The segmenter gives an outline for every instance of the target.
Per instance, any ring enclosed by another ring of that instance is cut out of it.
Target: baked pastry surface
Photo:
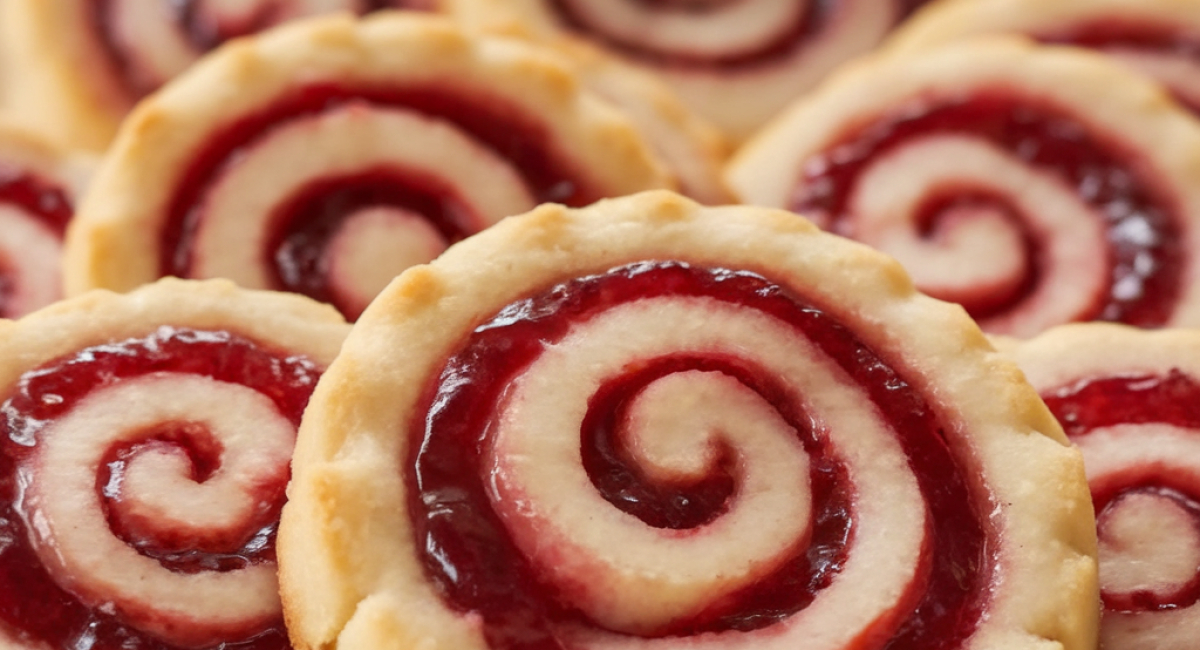
[[[865,247],[827,234],[786,212],[750,207],[706,208],[668,192],[651,192],[573,210],[551,204],[505,221],[402,275],[368,308],[316,391],[300,433],[280,535],[281,584],[289,628],[299,648],[696,647],[854,647],[1090,648],[1095,642],[1094,530],[1080,459],[1015,367],[1002,361],[958,308],[918,295],[896,263]]]
[[[849,66],[736,153],[726,173],[734,190],[745,202],[787,208],[814,219],[824,227],[872,245],[900,260],[923,291],[964,305],[988,332],[1026,336],[1067,321],[1110,320],[1145,326],[1183,325],[1200,323],[1200,259],[1195,252],[1200,239],[1200,197],[1194,180],[1200,172],[1200,127],[1155,84],[1100,55],[1084,50],[1035,46],[1022,39],[991,38],[909,53],[879,55]]]
[[[4,434],[0,441],[0,624],[0,646],[25,650],[126,647],[176,649],[252,648],[258,650],[289,648],[277,593],[274,540],[299,419],[317,379],[336,354],[350,326],[334,310],[299,296],[242,290],[226,281],[195,282],[167,279],[125,295],[97,291],[53,305],[15,322],[0,322],[0,378]]]
[[[582,206],[603,197],[670,185],[670,178],[630,124],[607,105],[584,92],[570,69],[545,51],[510,39],[472,37],[443,18],[395,12],[358,19],[335,17],[295,23],[222,49],[144,103],[131,115],[80,206],[67,243],[66,287],[70,294],[97,287],[125,291],[161,276],[230,278],[245,287],[296,291],[336,305],[352,320],[390,279],[406,267],[434,258],[447,245],[546,200]]]

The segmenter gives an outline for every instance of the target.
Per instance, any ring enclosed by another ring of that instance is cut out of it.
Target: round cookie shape
[[[28,128],[5,120],[0,122],[0,317],[15,318],[45,306],[63,297],[62,270],[63,240],[74,211],[75,201],[93,167],[93,162],[88,156],[64,151]]]
[[[1098,526],[1100,591],[1104,608],[1099,632],[1102,648],[1188,648],[1200,630],[1200,511],[1200,414],[1195,407],[1200,391],[1200,338],[1192,330],[1176,329],[1150,332],[1111,324],[1090,323],[1061,326],[1027,341],[1000,340],[998,347],[1020,365],[1084,456]]]
[[[890,50],[917,50],[985,34],[1008,33],[1021,34],[1046,43],[1075,45],[1097,49],[1166,85],[1175,97],[1193,112],[1200,112],[1200,18],[1195,3],[1188,0],[1066,0],[1053,2],[990,0],[974,1],[942,2],[905,24],[884,45]]]
[[[24,120],[56,135],[71,146],[102,152],[111,141],[121,121],[136,102],[182,72],[209,51],[234,38],[249,35],[289,20],[337,12],[367,13],[383,9],[432,9],[430,0],[334,0],[328,3],[309,0],[187,0],[179,1],[157,0],[17,0],[3,4],[4,47],[10,60],[21,62],[6,71],[5,86],[11,109]]]
[[[124,291],[162,276],[229,278],[248,288],[288,290],[333,303],[352,320],[388,280],[412,264],[427,261],[451,243],[547,200],[582,206],[604,197],[669,185],[670,179],[630,124],[608,106],[584,92],[568,68],[544,50],[511,40],[470,36],[442,18],[397,12],[358,19],[335,17],[294,23],[223,48],[145,102],[130,117],[83,200],[68,239],[66,286],[70,294],[96,287]]]
[[[1082,50],[1034,46],[1022,40],[995,37],[917,52],[877,56],[850,67],[791,110],[735,155],[726,173],[733,190],[746,202],[791,209],[838,233],[867,243],[901,260],[922,292],[963,304],[987,332],[1027,336],[1068,321],[1109,320],[1149,327],[1200,322],[1199,256],[1200,194],[1192,180],[1200,170],[1200,126],[1155,84],[1100,55]]]
[[[800,0],[719,0],[704,2],[678,2],[654,0],[440,0],[440,9],[475,27],[520,33],[538,38],[555,38],[565,33],[588,40],[664,77],[694,111],[715,123],[734,139],[743,140],[791,101],[807,91],[837,65],[874,47],[895,24],[926,0],[842,0],[831,2]]]
[[[318,387],[301,429],[280,534],[281,592],[296,647],[487,648],[796,647],[799,637],[817,647],[1090,647],[1095,625],[1094,531],[1079,457],[1014,367],[1001,361],[961,310],[918,294],[895,262],[865,247],[827,234],[786,212],[753,207],[706,208],[668,192],[650,192],[573,209],[548,204],[462,242],[431,264],[407,270],[369,307]]]
[[[99,291],[63,301],[13,322],[2,321],[4,361],[0,366],[4,433],[0,445],[0,646],[17,649],[129,648],[271,650],[289,648],[278,597],[274,543],[297,427],[313,388],[350,328],[335,310],[299,296],[243,290],[222,279],[202,282],[167,279],[125,295]]]

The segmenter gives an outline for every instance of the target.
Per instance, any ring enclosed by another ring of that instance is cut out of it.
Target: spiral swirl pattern
[[[431,260],[450,244],[508,215],[522,212],[536,205],[518,167],[465,133],[454,122],[404,107],[373,106],[368,102],[317,91],[324,101],[345,101],[345,106],[306,115],[281,116],[278,123],[259,127],[270,132],[248,145],[223,154],[219,175],[212,183],[182,188],[164,250],[163,273],[183,277],[229,277],[249,287],[292,290],[337,305],[349,318],[355,318],[383,286],[407,267]],[[315,147],[328,157],[305,155]],[[247,213],[258,213],[259,219],[247,221]],[[203,188],[204,196],[195,196],[194,189]]]
[[[1088,584],[1086,564],[1057,552],[1086,542],[1070,531],[1056,544],[1033,541],[1051,529],[1065,533],[1062,508],[1078,511],[1084,535],[1093,535],[1081,465],[1064,444],[1030,432],[1055,430],[1032,390],[999,364],[978,375],[959,365],[983,343],[961,311],[913,292],[897,265],[872,250],[820,232],[785,212],[746,207],[704,208],[668,192],[652,192],[573,210],[550,205],[506,221],[402,276],[369,309],[318,388],[299,435],[290,500],[280,528],[281,584],[294,636],[300,643],[370,644],[393,638],[471,648],[797,647],[854,648],[966,647],[999,636],[1081,639],[1063,597]],[[1028,476],[1056,476],[1048,511],[1022,502]],[[1048,580],[1061,585],[1033,604],[1019,584]],[[986,398],[960,400],[959,388],[989,384]],[[1015,402],[1030,406],[1019,424],[1001,413]],[[933,379],[929,363],[958,366],[949,379]],[[1038,471],[1004,477],[1012,463],[1038,465]],[[1017,601],[1054,630],[1013,613]],[[1085,595],[1076,614],[1095,612]],[[302,573],[290,558],[309,562]]]
[[[963,44],[940,55],[946,58],[958,56],[985,71],[974,82],[958,76],[968,68],[934,63],[933,53],[911,57],[914,72],[897,69],[906,56],[880,60],[874,69],[863,68],[843,86],[814,101],[832,122],[818,127],[838,134],[812,148],[791,153],[798,179],[777,181],[769,191],[749,177],[756,165],[777,164],[780,148],[765,139],[742,152],[733,173],[746,201],[778,201],[837,233],[863,241],[900,259],[923,292],[962,304],[987,331],[1027,337],[1059,323],[1105,319],[1148,327],[1188,321],[1195,294],[1188,276],[1196,258],[1192,252],[1196,202],[1184,180],[1192,163],[1146,138],[1108,130],[1114,116],[1051,84],[1098,88],[1065,78],[1068,66],[1049,64],[1041,81],[991,78],[1000,62],[1034,65],[1036,59],[1071,61],[1072,54],[1030,50],[1022,58],[1015,43]],[[837,95],[888,75],[905,75],[899,95],[861,113],[827,113]],[[1143,121],[1162,118],[1191,142],[1200,131],[1161,98]],[[1133,77],[1082,54],[1075,67],[1103,69],[1121,79]],[[815,126],[797,112],[792,126]]]
[[[756,275],[648,262],[573,282],[505,310],[497,320],[483,326],[443,372],[414,465],[415,528],[423,532],[427,566],[454,566],[434,573],[455,604],[483,612],[492,648],[512,647],[515,602],[538,613],[535,634],[551,647],[657,647],[673,635],[711,632],[690,641],[700,647],[727,647],[732,641],[787,648],[801,638],[828,648],[846,647],[866,635],[871,646],[916,647],[933,636],[953,645],[971,634],[993,569],[979,513],[989,497],[968,490],[963,467],[937,436],[937,420],[916,390],[821,311],[792,299]],[[483,450],[477,459],[451,450],[478,436]],[[459,514],[464,491],[485,511]],[[489,578],[485,572],[510,563],[515,574]],[[464,383],[466,377],[490,377],[496,384]],[[554,602],[587,616],[585,626]],[[449,477],[486,477],[483,485]],[[876,382],[891,385],[887,397]]]
[[[447,5],[466,20],[495,25],[516,21],[541,32],[564,31],[591,41],[663,75],[695,111],[741,139],[847,59],[871,49],[922,0],[844,0],[837,2],[754,0],[722,0],[687,2],[664,0],[523,0],[511,3],[490,3],[485,0],[454,0]]]
[[[820,3],[803,1],[777,2],[770,0],[719,0],[704,2],[639,1],[601,2],[594,0],[549,0],[561,19],[573,28],[608,44],[615,49],[668,66],[707,68],[751,67],[776,58],[783,58],[802,48],[829,49],[837,39],[860,40],[857,30],[867,31],[896,21],[921,3],[915,2],[871,3],[861,2]]]
[[[515,43],[477,39],[433,17],[392,15],[361,22],[343,18],[307,23],[228,50],[207,63],[206,72],[159,95],[131,120],[131,138],[118,150],[80,208],[80,229],[71,242],[75,272],[66,274],[71,292],[97,287],[128,288],[161,276],[230,278],[246,287],[293,291],[336,305],[351,320],[402,270],[435,257],[448,245],[547,200],[575,205],[670,182],[635,132],[582,93],[570,73],[539,51]],[[150,198],[127,184],[127,177],[161,168],[160,186]],[[213,88],[237,87],[237,102],[210,99]],[[188,142],[161,137],[186,129]],[[128,258],[111,254],[114,244],[130,252]],[[157,232],[149,239],[136,233],[147,227]],[[247,68],[263,74],[250,79]]]
[[[922,109],[919,119],[881,120],[878,131],[890,135],[884,142],[853,141],[809,162],[814,171],[794,197],[793,211],[812,215],[828,227],[893,254],[905,264],[920,287],[931,295],[963,304],[991,332],[1030,335],[1058,323],[1105,318],[1149,325],[1165,323],[1163,305],[1179,294],[1181,264],[1170,242],[1178,240],[1179,229],[1168,198],[1154,195],[1153,184],[1130,179],[1136,173],[1105,153],[1103,144],[1083,135],[1082,126],[1056,115],[982,97],[955,106]],[[841,147],[860,153],[856,165],[824,162],[835,157],[845,161]],[[1021,148],[1033,140],[1039,144],[1031,155]],[[964,123],[970,135],[955,133]],[[1078,159],[1089,160],[1087,165],[1071,166]]]
[[[274,537],[298,420],[321,370],[304,356],[282,356],[229,332],[163,328],[149,336],[93,347],[25,373],[14,393],[2,404],[7,428],[3,461],[3,518],[8,539],[0,554],[0,576],[7,596],[0,598],[0,617],[12,628],[47,647],[224,648],[286,648],[275,576]]]
[[[1200,417],[1193,405],[1200,392],[1195,356],[1196,338],[1186,331],[1155,336],[1118,328],[1094,326],[1055,329],[1013,350],[1072,440],[1082,450],[1095,506],[1099,543],[1101,594],[1105,609],[1101,627],[1101,644],[1116,649],[1141,647],[1186,648],[1200,628],[1200,484]],[[1108,349],[1121,348],[1117,354],[1098,357],[1093,353],[1098,345]]]

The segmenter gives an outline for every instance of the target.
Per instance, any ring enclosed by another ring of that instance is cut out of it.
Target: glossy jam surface
[[[64,414],[94,389],[155,372],[191,373],[253,388],[271,399],[281,414],[297,426],[321,370],[307,359],[275,352],[234,334],[163,327],[152,335],[89,348],[25,373],[0,408],[5,433],[0,456],[0,626],[54,649],[137,650],[166,650],[174,648],[125,625],[112,615],[86,607],[54,581],[41,564],[29,540],[21,500],[22,489],[14,470],[22,458],[36,451],[41,430]],[[171,570],[183,572],[233,568],[250,563],[273,562],[275,532],[284,484],[263,486],[262,498],[273,503],[271,511],[240,548],[213,553],[176,548],[168,539],[161,547],[140,549]],[[165,423],[139,445],[168,444],[184,450],[192,462],[197,481],[216,469],[220,452],[204,434],[182,423]],[[272,650],[290,648],[281,620],[250,639],[234,640],[220,647],[224,650]],[[134,447],[113,448],[95,486],[99,495],[127,456],[138,451]],[[119,521],[110,519],[115,535],[129,537]]]
[[[717,57],[661,50],[648,45],[632,43],[593,30],[572,6],[571,0],[549,0],[557,16],[566,27],[625,55],[657,66],[680,69],[715,69],[728,71],[769,65],[793,55],[826,31],[837,28],[838,4],[848,0],[815,0],[804,3],[807,9],[781,31],[775,39],[750,49]],[[716,0],[712,2],[679,2],[675,0],[633,0],[637,3],[665,13],[685,14],[690,12],[700,14],[706,13],[741,0]],[[930,0],[897,0],[893,3],[902,16],[906,16]]]
[[[383,89],[350,88],[333,85],[305,86],[256,114],[241,119],[213,135],[205,149],[198,151],[172,198],[164,231],[160,273],[189,278],[196,230],[204,215],[204,197],[219,175],[234,165],[240,154],[283,122],[314,116],[348,104],[403,108],[449,122],[511,163],[520,173],[537,201],[582,206],[602,198],[602,194],[577,173],[567,154],[557,147],[544,125],[498,98],[442,86]],[[461,201],[439,181],[410,170],[374,170],[356,176],[325,179],[294,190],[290,203],[273,216],[271,240],[275,248],[264,253],[284,289],[288,282],[319,295],[327,284],[327,278],[288,280],[290,274],[306,263],[289,261],[321,258],[315,247],[327,239],[315,233],[332,231],[341,220],[368,205],[416,208],[454,241],[469,233],[462,232]]]
[[[1133,375],[1088,380],[1044,393],[1043,398],[1072,440],[1086,436],[1094,430],[1124,424],[1162,423],[1200,435],[1200,382],[1176,369],[1164,375]],[[1106,512],[1120,505],[1121,498],[1135,494],[1147,494],[1172,501],[1192,518],[1200,537],[1200,473],[1180,474],[1152,464],[1146,465],[1134,464],[1100,482],[1090,483],[1097,518],[1103,527]],[[1136,591],[1129,593],[1101,593],[1107,610],[1127,612],[1171,610],[1190,606],[1200,600],[1200,573],[1194,578],[1167,595]]]
[[[481,480],[480,455],[506,386],[574,324],[635,299],[675,296],[704,296],[776,317],[821,347],[869,396],[895,430],[933,517],[931,562],[916,571],[927,576],[910,597],[916,604],[879,645],[891,648],[955,648],[972,633],[985,606],[993,563],[981,513],[990,510],[990,496],[972,496],[963,464],[952,453],[944,437],[945,430],[923,396],[893,366],[829,314],[754,273],[692,267],[674,262],[646,262],[567,282],[504,308],[493,320],[478,327],[436,378],[414,426],[423,438],[414,442],[409,476],[410,512],[428,573],[454,608],[479,613],[485,622],[485,633],[493,648],[549,649],[562,647],[551,629],[562,624],[588,624],[583,615],[564,604],[520,555],[490,505]],[[634,364],[627,373],[606,383],[591,399],[579,433],[584,466],[593,483],[608,502],[657,528],[688,529],[718,517],[735,486],[726,463],[718,462],[710,475],[686,485],[654,484],[632,464],[615,433],[625,410],[643,387],[668,374],[692,370],[718,371],[734,378],[764,398],[797,433],[811,459],[811,482],[814,499],[812,540],[779,569],[758,582],[754,588],[692,620],[680,621],[668,632],[674,635],[765,628],[803,609],[838,576],[854,533],[854,488],[828,440],[839,433],[825,431],[803,412],[802,398],[754,363],[701,352],[683,352]]]
[[[0,165],[0,204],[8,205],[36,219],[59,237],[63,237],[73,213],[72,201],[64,190],[56,184],[24,171]],[[14,275],[21,273],[22,269],[10,268],[8,264],[0,264],[0,315],[8,315],[8,309],[17,279]]]
[[[1066,181],[1103,218],[1109,245],[1110,274],[1107,291],[1081,320],[1117,321],[1145,327],[1161,326],[1169,320],[1181,291],[1185,260],[1181,232],[1182,217],[1176,199],[1157,186],[1138,157],[1117,141],[1118,133],[1105,140],[1069,114],[1043,102],[1033,103],[1023,100],[1018,93],[997,90],[954,101],[919,101],[893,114],[882,116],[840,138],[836,144],[806,162],[803,184],[791,198],[789,208],[796,212],[829,215],[832,231],[854,238],[854,228],[846,211],[857,184],[874,158],[907,142],[943,133],[963,133],[988,141],[1031,166]],[[990,196],[987,200],[1016,215],[1027,247],[1034,259],[1023,284],[1030,286],[1038,282],[1037,248],[1042,245],[1002,197]],[[977,187],[939,187],[938,198],[921,218],[931,232],[951,194],[978,197]],[[1009,308],[1011,303],[990,302],[974,306],[973,317],[980,318]],[[1013,302],[1024,296],[1012,295]]]

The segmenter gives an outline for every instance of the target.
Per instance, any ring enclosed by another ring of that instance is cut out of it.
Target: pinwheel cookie
[[[1110,324],[1086,324],[1059,327],[1027,342],[1003,341],[1003,350],[1017,360],[1084,456],[1098,524],[1101,596],[1105,607],[1101,623],[1101,647],[1111,650],[1142,648],[1177,650],[1193,647],[1200,628],[1200,447],[1200,334],[1192,330],[1145,332]]]
[[[296,291],[336,305],[352,319],[399,270],[433,258],[448,244],[547,200],[582,206],[602,198],[670,184],[670,179],[630,124],[607,105],[582,91],[573,74],[544,50],[501,38],[471,38],[442,18],[396,12],[358,21],[341,16],[293,24],[222,49],[141,105],[129,119],[86,196],[68,238],[66,282],[69,293],[99,287],[125,291],[161,276],[230,278],[247,287]]]
[[[204,54],[231,38],[254,33],[286,20],[338,11],[366,12],[386,8],[429,8],[430,0],[335,0],[324,2],[301,0],[172,1],[166,0],[5,0],[0,18],[4,33],[3,45],[10,60],[21,63],[6,70],[5,91],[12,109],[31,123],[61,137],[72,146],[101,150],[109,143],[119,123],[135,102],[183,71]]]
[[[1095,599],[1094,531],[1081,460],[1015,367],[1001,361],[961,310],[915,293],[897,264],[870,249],[825,233],[785,212],[746,207],[705,208],[666,191],[610,200],[579,210],[546,205],[458,244],[430,265],[411,268],[369,307],[316,391],[302,427],[280,534],[281,585],[289,628],[299,648],[907,648],[1094,647]]]
[[[902,28],[889,42],[889,47],[899,50],[919,49],[989,33],[1008,32],[1023,34],[1044,42],[1077,45],[1098,49],[1167,85],[1175,95],[1194,112],[1200,111],[1200,4],[1194,0],[990,0],[963,0],[938,4],[937,9],[925,12]]]
[[[989,39],[909,54],[880,56],[846,69],[737,153],[727,172],[732,186],[746,202],[787,208],[814,219],[826,229],[864,241],[901,260],[923,292],[963,304],[988,332],[1027,335],[1070,321],[1109,320],[1144,326],[1200,324],[1200,170],[1200,125],[1152,82],[1099,55],[1083,50],[1034,46],[1023,41]]]
[[[74,209],[74,204],[92,168],[92,159],[63,151],[36,133],[7,121],[0,121],[0,317],[15,318],[62,298],[62,261],[63,239]]]
[[[65,301],[16,321],[0,323],[0,379],[4,434],[0,439],[0,641],[2,648],[39,650],[114,649],[288,649],[277,593],[274,542],[297,427],[315,382],[337,352],[349,327],[334,310],[299,296],[241,290],[227,282],[166,280],[125,296],[100,291]]]
[[[718,0],[699,2],[628,0],[440,0],[439,5],[460,20],[477,27],[522,33],[539,38],[553,38],[565,32],[582,37],[662,75],[691,107],[739,140],[750,135],[755,129],[842,62],[875,46],[895,23],[925,0],[837,0],[832,2],[760,0]]]

